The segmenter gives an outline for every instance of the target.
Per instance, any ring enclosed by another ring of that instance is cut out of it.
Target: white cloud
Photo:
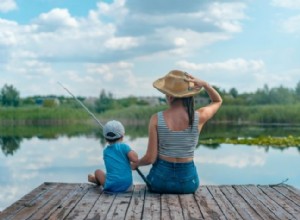
[[[21,197],[19,196],[25,194],[26,193],[21,191],[23,190],[25,189],[23,188],[22,189],[17,185],[8,185],[4,186],[2,185],[0,189],[0,199],[1,203],[5,201],[7,202],[4,202],[8,205],[13,204],[11,203],[15,202],[16,198]],[[0,205],[0,210],[3,210],[8,207],[1,207]]]
[[[230,167],[240,168],[251,167],[262,167],[265,163],[265,157],[264,157],[257,155],[235,155],[219,157],[215,156],[216,157],[204,155],[202,156],[196,156],[195,160],[200,163],[213,164],[224,165]]]
[[[88,76],[81,76],[78,72],[74,71],[65,71],[65,75],[67,75],[68,80],[72,81],[70,82],[83,83],[89,83],[87,84],[94,82],[94,79],[90,76],[86,75]]]
[[[115,82],[116,84],[121,83],[123,87],[124,86],[134,86],[136,85],[135,76],[134,78],[132,71],[133,65],[134,64],[122,61],[121,62],[106,64],[99,64],[101,65],[95,64],[91,64],[87,65],[87,72],[94,75],[94,77],[98,77],[104,81],[107,82]]]
[[[0,12],[7,12],[17,9],[17,5],[15,1],[13,0],[1,0],[0,7]]]
[[[251,167],[262,167],[266,162],[266,156],[267,156],[263,149],[237,149],[234,155],[232,155],[230,151],[227,150],[230,148],[224,147],[223,148],[217,151],[213,151],[205,149],[202,149],[202,152],[196,151],[195,154],[195,162],[202,164],[211,164],[224,165],[230,167],[240,168]],[[229,146],[232,147],[237,147],[235,146]]]
[[[110,3],[99,2],[96,9],[90,11],[87,17],[75,17],[71,15],[68,9],[64,9],[56,8],[41,14],[30,23],[26,25],[21,25],[17,23],[6,20],[0,20],[1,24],[0,44],[6,45],[7,51],[1,52],[4,57],[9,57],[11,51],[16,50],[12,46],[16,47],[18,51],[25,51],[35,54],[37,60],[51,62],[62,62],[66,61],[83,62],[116,62],[141,56],[146,56],[160,52],[172,52],[178,55],[183,55],[200,47],[208,45],[214,42],[230,38],[229,33],[241,30],[241,26],[239,21],[245,18],[244,13],[245,5],[240,3],[217,3],[205,5],[198,4],[198,8],[196,11],[192,8],[184,13],[160,13],[150,16],[142,11],[136,14],[130,13],[132,9],[129,3],[122,0],[116,0]],[[149,34],[136,35],[136,31],[149,32]],[[209,34],[214,37],[203,37]]]
[[[97,4],[98,8],[98,10],[97,12],[99,16],[107,16],[116,18],[116,20],[122,19],[123,17],[127,15],[128,11],[126,7],[125,6],[126,1],[124,0],[116,0],[109,4],[104,2],[100,2]]]
[[[72,17],[67,9],[62,9],[56,8],[47,13],[42,13],[38,18],[34,20],[34,24],[38,25],[38,29],[41,31],[54,31],[58,29],[65,28],[74,28],[78,27],[78,24],[75,18]]]
[[[180,37],[176,37],[174,40],[174,44],[179,47],[187,45],[187,42],[185,38]]]
[[[270,88],[274,87],[285,86],[289,88],[296,88],[296,84],[300,81],[299,80],[300,69],[298,68],[299,69],[294,69],[286,70],[284,74],[276,74],[272,72],[270,72],[263,74],[257,74],[256,76],[256,80],[261,83],[261,87],[264,85],[262,84],[267,84]]]
[[[207,20],[211,22],[223,30],[230,32],[239,32],[242,30],[241,23],[238,21],[245,19],[246,17],[244,13],[246,6],[244,3],[212,3],[214,4],[210,5],[209,9],[206,15],[205,15]]]
[[[264,67],[264,62],[261,60],[247,60],[240,58],[236,58],[238,59],[230,59],[226,61],[222,62],[208,63],[201,63],[199,64],[193,63],[186,61],[178,61],[177,64],[180,67],[186,69],[198,71],[211,71],[222,70],[234,72],[244,72],[259,71],[263,69]]]
[[[136,38],[128,37],[115,37],[108,39],[104,44],[105,48],[106,48],[114,50],[126,50],[131,48],[139,46],[138,45],[138,40]]]
[[[121,61],[120,62],[104,64],[88,64],[86,67],[86,72],[92,76],[93,78],[98,80],[97,85],[94,86],[95,89],[96,87],[99,91],[103,89],[106,91],[111,92],[117,98],[132,95],[137,96],[141,96],[146,93],[153,90],[151,82],[154,80],[148,78],[150,77],[146,75],[141,75],[135,74],[133,70],[134,68],[134,64],[129,62]]]
[[[85,95],[94,90],[98,91],[102,88],[113,92],[117,86],[118,94],[123,96],[137,91],[142,91],[150,95],[154,93],[151,83],[162,72],[169,70],[176,60],[180,60],[175,65],[191,71],[202,71],[206,73],[207,79],[215,81],[217,76],[230,86],[235,85],[234,80],[241,82],[257,80],[259,74],[265,70],[264,62],[253,56],[253,60],[248,60],[241,58],[226,60],[219,63],[210,57],[211,63],[199,63],[205,53],[211,55],[210,46],[222,41],[233,42],[235,34],[243,30],[242,22],[248,18],[246,15],[247,3],[236,1],[194,1],[188,4],[179,0],[153,1],[149,2],[136,0],[115,0],[110,3],[99,1],[96,7],[88,12],[87,16],[78,17],[71,13],[72,9],[60,8],[55,8],[39,15],[28,23],[24,24],[0,18],[0,69],[4,76],[0,81],[16,84],[17,88],[21,88],[21,94],[30,94],[41,87],[40,81],[28,81],[32,79],[44,78],[43,82],[51,85],[58,80],[69,80],[77,94]],[[299,23],[298,17],[294,17],[284,23],[286,30],[293,33],[299,31],[297,23]],[[121,63],[129,63],[134,66],[126,68],[117,65]],[[117,85],[125,86],[126,94]],[[18,79],[27,80],[26,85]],[[218,59],[222,59],[222,54],[218,54]],[[50,89],[54,93],[58,93],[54,89]],[[255,88],[257,84],[250,84]],[[239,53],[237,57],[243,57]],[[159,61],[160,65],[155,66]]]
[[[300,33],[300,15],[295,16],[291,17],[290,17],[286,20],[282,22],[282,23],[284,30],[285,30],[289,33]]]
[[[0,18],[0,46],[4,46],[8,47],[9,46],[13,46],[17,44],[17,32],[19,28],[18,24],[16,22],[3,19]]]
[[[300,0],[272,0],[272,5],[279,7],[282,7],[292,9],[299,9],[300,7]]]
[[[202,79],[207,81],[213,85],[218,86],[223,89],[228,90],[234,87],[239,91],[244,92],[248,92],[254,90],[258,87],[268,82],[268,80],[264,81],[261,81],[260,76],[266,75],[266,68],[264,62],[261,60],[246,60],[242,58],[237,58],[235,59],[230,59],[222,62],[202,63],[197,63],[189,62],[185,60],[178,61],[176,64],[180,69],[183,69],[192,74]]]

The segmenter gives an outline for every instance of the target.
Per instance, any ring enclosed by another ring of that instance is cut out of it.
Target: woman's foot
[[[90,174],[88,176],[88,181],[95,184],[98,184],[94,175]]]

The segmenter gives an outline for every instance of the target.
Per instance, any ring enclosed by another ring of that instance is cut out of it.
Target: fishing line
[[[84,109],[88,112],[90,116],[92,116],[101,127],[103,129],[104,126],[103,125],[96,117],[92,112],[90,112],[88,108],[78,99],[64,86],[63,85],[63,84],[58,81],[56,82],[71,95]],[[144,181],[149,189],[151,189],[151,187],[150,183],[139,169],[140,168],[136,168],[136,170],[140,176]]]
[[[92,116],[101,127],[102,128],[104,127],[102,123],[98,120],[92,112],[90,112],[88,108],[78,99],[65,87],[58,81],[57,83],[69,93],[82,107]]]

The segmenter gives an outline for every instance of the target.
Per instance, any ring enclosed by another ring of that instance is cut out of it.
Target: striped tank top
[[[189,127],[183,130],[179,131],[172,131],[168,128],[163,116],[163,111],[157,113],[158,119],[158,154],[169,157],[181,158],[194,157],[194,151],[197,145],[199,137],[198,128],[198,123],[199,119],[198,112],[195,112],[193,124],[192,129]]]

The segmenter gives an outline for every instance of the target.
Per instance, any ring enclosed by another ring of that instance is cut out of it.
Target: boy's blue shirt
[[[106,171],[106,178],[104,188],[104,190],[114,192],[120,192],[125,191],[131,186],[133,181],[132,178],[132,172],[129,160],[127,154],[132,150],[126,143],[118,142],[107,146],[104,150],[103,154],[103,158],[105,163]]]

